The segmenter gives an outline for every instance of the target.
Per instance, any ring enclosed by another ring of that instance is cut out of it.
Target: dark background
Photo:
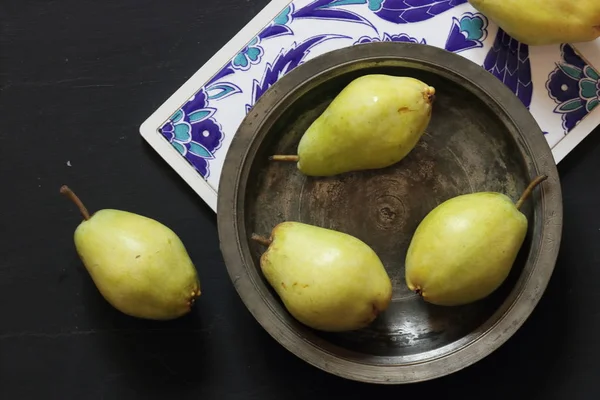
[[[408,386],[382,387],[346,381],[313,368],[282,348],[255,322],[232,287],[219,250],[215,215],[138,135],[139,125],[268,2],[264,0],[93,1],[85,0],[37,1],[1,0],[0,5],[0,170],[2,187],[0,194],[0,399],[154,399],[271,399],[330,398],[341,394],[347,399],[390,397],[424,399],[451,396],[470,399],[600,399],[600,229],[600,130],[593,133],[559,165],[564,193],[564,235],[556,271],[540,304],[519,332],[496,352],[468,369],[435,381]],[[74,251],[72,233],[81,219],[74,207],[58,194],[58,188],[66,183],[76,190],[91,209],[119,208],[150,216],[173,228],[186,244],[202,278],[203,294],[192,314],[175,322],[157,323],[135,320],[116,312],[101,298]]]

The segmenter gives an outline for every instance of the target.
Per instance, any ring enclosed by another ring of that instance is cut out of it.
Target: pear
[[[391,301],[392,291],[391,281],[382,263],[377,255],[367,244],[349,234],[298,222],[284,222],[275,226],[269,239],[253,234],[252,239],[269,248],[260,258],[260,267],[266,279],[281,299],[286,308],[294,318],[313,329],[330,332],[339,332],[361,329],[372,323],[380,313],[386,309]]]
[[[530,184],[516,204],[505,194],[494,192],[483,192],[461,195],[445,201],[430,212],[418,226],[408,248],[405,265],[405,277],[407,286],[429,303],[442,306],[456,306],[471,303],[489,296],[506,280],[525,238],[528,226],[527,218],[519,209],[537,185],[544,181],[548,177],[542,176],[537,178]]]
[[[507,33],[518,41],[528,45],[550,45],[555,44],[592,41],[600,36],[600,0],[468,0],[471,5],[494,22]]]
[[[84,218],[75,231],[74,238],[77,253],[102,296],[115,308],[123,313],[133,317],[155,320],[171,320],[182,316],[190,312],[192,306],[201,293],[197,272],[181,240],[171,229],[152,219],[126,211],[105,209],[90,215],[84,205],[70,188],[63,186],[60,191],[76,203]]]
[[[415,78],[377,74],[361,76],[354,80],[339,93],[326,109],[309,127],[304,133],[298,146],[298,155],[273,155],[270,160],[297,162],[297,168],[306,176],[331,176],[347,172],[383,168],[401,161],[416,145],[424,133],[431,119],[435,89]]]

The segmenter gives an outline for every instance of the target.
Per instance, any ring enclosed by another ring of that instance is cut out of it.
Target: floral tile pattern
[[[530,48],[512,38],[463,0],[294,0],[286,7],[242,48],[178,110],[160,128],[161,134],[216,191],[227,147],[244,117],[266,90],[288,72],[312,58],[329,51],[358,44],[383,41],[416,43],[436,46],[461,55],[482,66],[512,90],[529,110],[540,125],[551,147],[560,141],[600,104],[600,75],[598,69],[590,65],[568,44],[538,48]],[[600,122],[600,115],[595,113],[594,117]]]
[[[600,103],[600,75],[598,71],[591,66],[586,64],[580,56],[574,50],[568,43],[561,45],[561,60],[557,62],[556,67],[550,74],[546,85],[550,97],[558,104],[553,112],[560,114],[563,122],[562,126],[565,132],[572,130],[578,123]]]

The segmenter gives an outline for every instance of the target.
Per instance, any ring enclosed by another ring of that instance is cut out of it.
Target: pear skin
[[[445,201],[430,212],[422,221],[417,228],[407,251],[405,275],[407,286],[429,303],[442,306],[456,306],[471,303],[489,296],[506,280],[526,236],[528,225],[527,217],[518,210],[536,185],[547,177],[541,177],[532,182],[516,206],[508,196],[494,192],[483,192],[461,195]]]
[[[347,172],[383,168],[399,162],[412,151],[424,133],[431,119],[435,89],[415,78],[375,74],[360,77],[354,80],[339,93],[326,109],[309,127],[300,140],[297,156],[276,155],[270,158],[276,161],[297,161],[297,168],[306,176],[331,176]]]
[[[468,0],[471,5],[494,22],[507,33],[519,42],[533,46],[592,41],[600,36],[600,1],[596,0]]]
[[[84,219],[74,232],[75,249],[99,291],[109,304],[123,313],[133,317],[156,320],[171,320],[189,313],[195,301],[200,295],[200,284],[197,272],[181,240],[171,229],[152,219],[126,211],[107,209],[101,210],[90,216],[83,205],[70,189],[63,187],[60,191],[70,197],[80,206]]]
[[[253,239],[269,247],[261,257],[260,264],[264,276],[279,296],[286,308],[294,318],[313,329],[331,332],[349,331],[364,328],[373,322],[379,314],[387,308],[391,300],[392,292],[391,280],[378,256],[368,245],[351,235],[298,222],[285,222],[276,226],[272,231],[271,240],[254,235]]]

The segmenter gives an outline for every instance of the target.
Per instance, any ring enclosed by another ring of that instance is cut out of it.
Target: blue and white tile
[[[551,147],[562,141],[572,131],[591,130],[600,123],[600,107],[597,107],[600,90],[598,71],[589,64],[600,66],[600,40],[576,47],[585,51],[583,59],[571,45],[531,47],[518,43],[463,0],[297,0],[284,7],[262,30],[257,29],[220,70],[198,87],[195,95],[179,110],[172,110],[172,118],[163,125],[163,136],[216,192],[225,155],[234,135],[247,112],[261,95],[282,76],[300,64],[329,51],[370,41],[407,41],[432,45],[452,51],[477,63],[500,79],[517,95],[539,123]]]

